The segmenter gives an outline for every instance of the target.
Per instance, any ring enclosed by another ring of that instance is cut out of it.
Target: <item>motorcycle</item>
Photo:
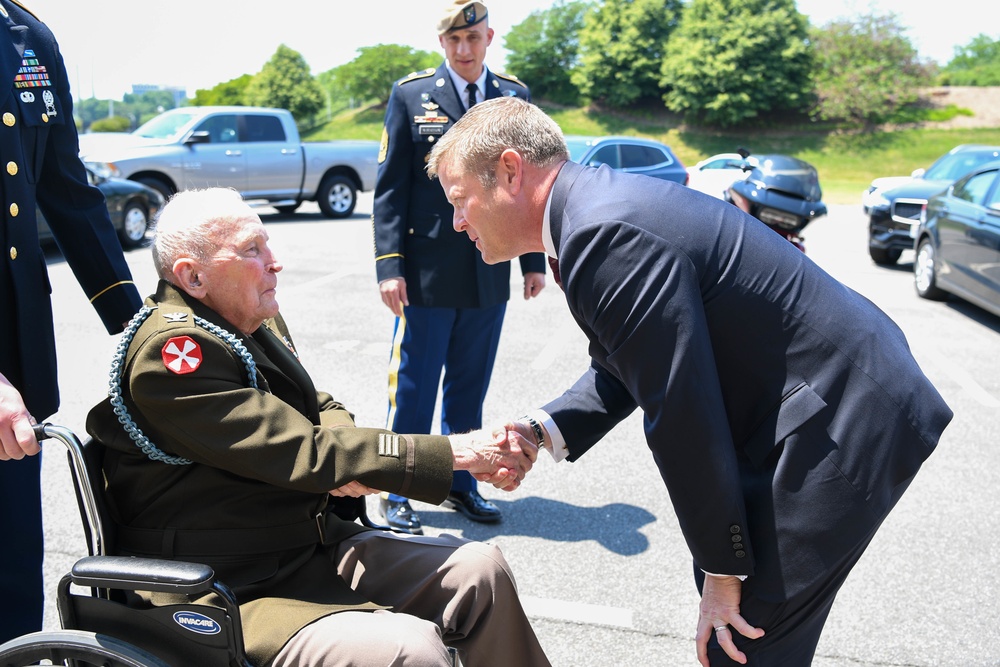
[[[805,248],[801,232],[813,220],[827,214],[827,207],[821,200],[822,193],[816,169],[808,163],[786,155],[774,154],[754,156],[746,154],[744,169],[750,172],[746,179],[732,183],[726,191],[725,199],[759,220],[804,252]]]

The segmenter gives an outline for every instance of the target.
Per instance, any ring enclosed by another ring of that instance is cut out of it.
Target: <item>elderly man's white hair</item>
[[[152,253],[155,268],[160,278],[171,281],[175,262],[179,259],[187,257],[205,262],[215,253],[220,238],[224,238],[240,223],[250,218],[254,220],[257,216],[236,190],[229,188],[211,188],[199,190],[190,190],[179,192],[170,198],[157,218]]]

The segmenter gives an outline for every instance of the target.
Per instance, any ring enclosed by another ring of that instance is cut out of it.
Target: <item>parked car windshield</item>
[[[155,117],[138,128],[133,134],[140,137],[155,139],[173,139],[195,118],[195,114],[189,113],[173,113],[171,114],[165,114]]]
[[[945,155],[935,162],[925,173],[923,179],[930,180],[955,181],[982,164],[1000,157],[1000,152],[993,150],[984,150],[980,151],[963,151]]]

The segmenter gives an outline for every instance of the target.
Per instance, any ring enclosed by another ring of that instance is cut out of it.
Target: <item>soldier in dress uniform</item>
[[[466,665],[506,664],[548,666],[519,600],[510,568],[498,548],[450,536],[421,537],[368,528],[328,510],[331,496],[356,496],[382,489],[408,493],[427,502],[440,502],[448,493],[453,469],[462,468],[505,488],[515,488],[537,455],[537,448],[518,436],[508,445],[505,429],[455,436],[397,434],[381,429],[355,427],[352,414],[329,394],[316,391],[278,312],[277,273],[283,268],[269,248],[265,225],[234,189],[214,189],[179,192],[166,204],[158,219],[153,255],[160,281],[157,290],[125,330],[113,364],[111,393],[88,415],[87,431],[107,447],[104,464],[109,512],[116,523],[116,552],[207,563],[233,590],[238,600],[248,655],[253,664],[280,667],[336,665],[450,665],[445,646],[454,646]],[[153,603],[173,600],[153,594]]]
[[[485,53],[495,33],[488,25],[487,8],[482,2],[450,1],[436,29],[447,59],[440,67],[410,74],[394,84],[387,107],[374,197],[373,220],[377,276],[383,301],[396,317],[389,372],[389,403],[387,428],[404,432],[429,434],[443,369],[440,433],[460,433],[481,427],[483,405],[493,367],[510,287],[510,262],[487,266],[474,246],[452,228],[453,210],[439,184],[430,180],[424,170],[427,156],[434,144],[475,102],[502,96],[516,96],[530,101],[529,88],[515,77],[494,73],[484,66]],[[499,509],[479,494],[474,478],[458,471],[445,504],[480,523],[500,521]],[[380,505],[389,526],[421,535],[421,523],[404,496],[383,495]],[[545,255],[537,253],[520,257],[525,299],[537,296],[545,284]]]
[[[100,190],[90,184],[80,158],[67,74],[56,42],[50,30],[21,4],[13,0],[0,0],[0,193],[2,200],[0,231],[0,542],[17,547],[0,550],[0,642],[41,629],[43,608],[42,569],[43,550],[40,487],[39,449],[29,426],[55,413],[59,404],[56,370],[56,354],[48,275],[37,232],[36,204],[42,211],[64,256],[110,334],[121,330],[141,304]]]

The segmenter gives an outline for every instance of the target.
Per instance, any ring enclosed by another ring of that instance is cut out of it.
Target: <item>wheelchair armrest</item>
[[[70,574],[73,583],[80,586],[99,588],[110,588],[122,590],[192,594],[205,592],[215,588],[215,574],[212,568],[203,564],[148,558],[112,556],[91,556],[82,558],[75,563]]]

